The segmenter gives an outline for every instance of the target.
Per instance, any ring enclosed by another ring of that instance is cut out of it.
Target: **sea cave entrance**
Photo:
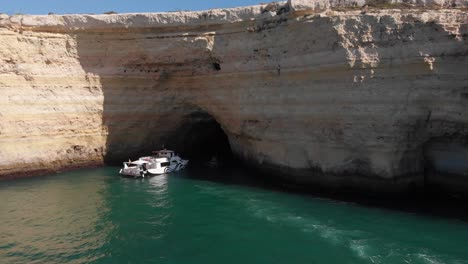
[[[186,116],[182,121],[180,126],[172,133],[168,137],[165,142],[167,147],[175,150],[185,159],[190,159],[190,167],[197,167],[204,166],[215,159],[218,166],[231,164],[233,157],[228,138],[221,126],[211,115],[203,111],[196,111]]]
[[[446,189],[460,193],[466,196],[465,190],[468,188],[468,137],[454,135],[456,136],[448,136],[433,138],[426,143],[423,149],[425,165],[425,183],[427,188],[434,189]]]

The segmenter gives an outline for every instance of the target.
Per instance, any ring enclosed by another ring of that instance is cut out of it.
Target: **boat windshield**
[[[156,157],[165,157],[170,158],[174,156],[174,152],[169,150],[165,150],[161,151],[158,151],[152,152],[156,154]]]

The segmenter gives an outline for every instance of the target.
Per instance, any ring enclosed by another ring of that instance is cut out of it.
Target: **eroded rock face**
[[[153,14],[34,16],[0,17],[0,85],[2,90],[0,117],[0,175],[10,175],[40,169],[52,170],[103,163],[105,157],[109,160],[125,159],[162,145],[187,117],[199,110],[208,113],[221,125],[235,154],[253,165],[281,173],[286,180],[330,188],[401,191],[425,183],[428,168],[439,176],[445,174],[444,167],[438,166],[440,144],[431,142],[452,142],[446,150],[468,162],[466,155],[468,131],[468,13],[461,9],[421,10],[354,10],[344,11],[305,9],[295,10],[292,2],[275,6],[257,6],[234,9]],[[455,175],[468,183],[468,173],[462,169],[447,175]],[[438,176],[437,183],[452,182]]]

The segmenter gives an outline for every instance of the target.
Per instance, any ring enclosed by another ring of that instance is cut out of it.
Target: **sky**
[[[212,0],[208,1],[198,0],[0,0],[0,13],[13,14],[47,14],[50,12],[57,14],[86,13],[100,14],[109,11],[114,11],[120,13],[145,12],[158,12],[188,10],[202,10],[214,8],[221,8],[241,6],[254,5],[262,2],[270,2],[270,0]]]

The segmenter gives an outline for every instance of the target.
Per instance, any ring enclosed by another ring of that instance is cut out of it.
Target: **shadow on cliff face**
[[[170,148],[177,149],[180,154],[185,158],[189,159],[194,166],[202,166],[208,162],[216,160],[218,164],[226,164],[230,162],[233,157],[227,136],[222,129],[220,125],[212,116],[205,112],[201,111],[197,111],[186,116],[175,130],[164,137],[164,140]]]
[[[343,38],[348,38],[350,44],[346,48],[348,52],[352,70],[357,77],[362,76],[362,81],[354,87],[361,90],[363,94],[381,95],[368,88],[382,89],[374,84],[377,79],[383,88],[388,81],[394,83],[389,86],[394,93],[406,98],[406,103],[402,104],[398,97],[389,108],[390,119],[381,119],[380,123],[372,124],[389,133],[377,135],[377,139],[393,138],[393,146],[396,151],[402,153],[401,159],[395,159],[393,180],[383,184],[389,187],[399,184],[396,180],[405,178],[409,181],[402,181],[402,189],[411,192],[416,190],[424,192],[426,197],[433,194],[437,197],[450,195],[467,198],[468,183],[468,117],[466,77],[465,70],[460,68],[468,58],[466,25],[462,25],[458,33],[436,22],[424,22],[416,20],[399,24],[392,16],[375,17],[364,15],[358,19],[352,18],[345,20],[343,28],[347,31]],[[372,174],[371,163],[363,165],[363,176],[378,176]],[[401,80],[395,62],[400,67],[405,67],[408,71]],[[387,54],[395,46],[400,46],[400,54]],[[362,145],[372,142],[373,138],[366,138]],[[361,41],[370,37],[371,41]],[[377,121],[380,113],[376,112]],[[361,172],[356,165],[356,172]],[[379,97],[371,100],[379,101]],[[357,157],[362,153],[356,153]]]
[[[186,98],[188,94],[196,93],[196,86],[185,76],[195,76],[205,67],[211,67],[211,71],[223,71],[225,58],[217,58],[213,62],[210,54],[195,44],[201,37],[193,39],[193,43],[182,43],[176,38],[167,38],[153,32],[155,36],[148,36],[146,32],[82,32],[75,35],[81,64],[86,73],[90,89],[101,89],[103,94],[103,125],[106,129],[106,163],[116,163],[145,154],[164,145],[192,158],[200,157],[202,162],[213,156],[227,153],[228,140],[217,121],[191,99]],[[334,42],[317,33],[314,23],[301,25],[310,31],[310,41],[303,41],[303,47],[290,45],[290,39],[282,38],[273,44],[285,46],[283,52],[252,56],[262,68],[253,70],[274,72],[276,82],[281,84],[281,78],[287,78],[287,70],[281,71],[281,61],[295,52],[314,53],[310,45],[321,45],[319,50],[337,57],[354,55],[354,63],[341,81],[354,88],[342,90],[354,97],[353,90],[368,101],[379,102],[387,94],[376,87],[376,80],[384,85],[397,84],[393,92],[407,94],[407,104],[403,105],[399,99],[392,104],[392,119],[382,119],[378,111],[364,116],[364,120],[381,120],[368,126],[383,134],[376,138],[385,138],[387,144],[397,146],[398,151],[406,153],[401,164],[395,164],[395,176],[416,175],[418,182],[424,172],[424,158],[423,153],[424,143],[447,132],[428,132],[430,123],[427,113],[432,111],[433,105],[419,103],[418,93],[425,100],[438,102],[442,100],[453,101],[441,87],[449,82],[443,74],[451,69],[442,69],[445,57],[449,59],[457,52],[448,50],[450,54],[439,53],[430,46],[421,45],[422,56],[406,52],[421,43],[439,41],[444,43],[455,41],[454,37],[438,24],[417,22],[397,26],[390,16],[377,21],[375,17],[365,16],[360,20],[349,20],[344,27],[348,34],[341,36],[331,33]],[[336,187],[369,189],[369,179],[381,178],[372,173],[372,164],[354,161],[346,171],[341,168],[341,174],[337,173]],[[297,174],[298,184],[308,183],[320,187],[330,176],[317,167],[299,171],[286,167],[288,175],[280,179],[287,181]],[[261,27],[252,33],[257,42],[252,44],[254,54],[270,49],[268,28]],[[353,139],[341,144],[348,146],[354,144],[364,151],[355,154],[355,160],[366,160],[366,147],[373,139],[366,136],[368,131],[359,131],[362,141]],[[410,82],[400,78],[392,63],[399,60],[412,64],[415,76]],[[310,135],[334,141],[315,131],[327,130],[319,124],[301,132],[308,141],[320,141]],[[379,188],[390,189],[400,183],[395,179],[378,181]],[[380,58],[394,45],[401,45],[402,54]],[[323,18],[325,23],[319,23],[327,33],[336,31],[330,18]],[[349,47],[340,47],[340,37],[351,36],[353,41]],[[213,50],[225,49],[222,39],[215,39]],[[352,106],[364,113],[369,106],[358,102]],[[284,86],[277,93],[284,94],[291,93],[290,87]],[[350,83],[353,75],[363,77],[362,82]],[[300,37],[304,32],[292,30],[291,38]],[[379,65],[365,64],[370,55]],[[365,41],[368,31],[373,35],[373,41]],[[370,77],[370,69],[376,67],[376,77]],[[379,71],[386,72],[389,76],[379,76]],[[444,110],[440,108],[439,116],[444,116]],[[455,94],[458,88],[448,87]],[[238,122],[248,121],[236,116]],[[333,131],[341,135],[347,131]],[[363,120],[345,120],[351,123]],[[273,170],[281,172],[276,165]],[[315,81],[305,79],[313,85]],[[371,29],[370,24],[379,26]],[[431,70],[425,61],[430,62]],[[454,121],[464,125],[460,120]],[[435,74],[441,70],[441,75]]]
[[[191,86],[187,77],[196,75],[200,71],[218,71],[219,67],[207,54],[202,45],[195,46],[198,39],[194,38],[194,43],[184,40],[174,40],[174,38],[155,38],[147,37],[148,32],[105,32],[81,32],[75,35],[80,63],[85,71],[90,89],[101,89],[103,98],[102,123],[106,140],[105,163],[110,164],[119,164],[123,161],[145,155],[163,147],[174,150],[184,158],[191,160],[191,164],[203,163],[214,157],[224,160],[230,159],[231,152],[227,136],[215,118],[186,98]],[[180,49],[185,49],[187,45],[194,50],[189,54],[181,54]]]

